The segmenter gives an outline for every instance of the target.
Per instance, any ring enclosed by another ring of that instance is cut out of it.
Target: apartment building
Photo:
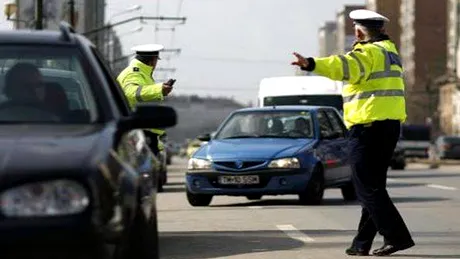
[[[406,89],[408,120],[409,123],[423,124],[429,119],[435,123],[439,122],[438,113],[439,86],[434,83],[435,79],[444,74],[446,70],[447,58],[447,0],[437,0],[435,5],[432,0],[401,0],[400,13],[400,24],[401,28],[400,43],[400,54],[404,68],[404,73],[406,84]]]
[[[319,28],[318,32],[319,48],[319,56],[323,57],[326,56],[332,55],[336,53],[337,41],[336,33],[337,25],[335,21],[326,21],[323,26]]]
[[[385,25],[385,30],[399,50],[400,44],[401,26],[399,22],[400,18],[401,6],[401,0],[366,0],[366,9],[368,9],[379,13],[387,17],[391,21]]]
[[[337,14],[336,20],[336,24],[337,28],[336,33],[337,46],[336,49],[337,54],[342,54],[352,50],[352,45],[355,39],[354,33],[353,22],[349,17],[349,13],[354,10],[359,9],[363,9],[366,7],[363,5],[345,5],[343,9]]]

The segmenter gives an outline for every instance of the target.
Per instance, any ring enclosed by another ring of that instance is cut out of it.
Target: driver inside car
[[[304,135],[305,136],[310,136],[310,127],[309,122],[304,118],[300,117],[295,120],[295,125],[294,132],[300,134]]]
[[[5,76],[5,84],[4,93],[8,100],[4,103],[0,105],[0,120],[17,121],[59,121],[59,118],[54,114],[49,112],[44,105],[45,94],[45,84],[42,76],[39,70],[35,65],[28,63],[18,63],[8,70]]]

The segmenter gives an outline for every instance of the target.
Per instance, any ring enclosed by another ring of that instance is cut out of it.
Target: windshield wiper
[[[223,138],[221,139],[229,139],[244,138],[256,138],[260,136],[254,135],[236,135],[238,136],[234,136]]]
[[[263,134],[265,135],[260,135],[257,137],[262,138],[289,138],[289,136],[278,135],[270,134]]]

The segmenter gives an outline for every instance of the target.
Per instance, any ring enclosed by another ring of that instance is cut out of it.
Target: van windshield
[[[294,96],[280,96],[266,97],[265,96],[263,106],[271,106],[294,105],[299,105],[320,106],[331,106],[335,108],[340,111],[344,110],[343,109],[343,100],[341,95],[298,95]]]
[[[401,138],[402,140],[413,141],[430,141],[431,137],[430,127],[429,126],[419,125],[403,125],[401,131]]]

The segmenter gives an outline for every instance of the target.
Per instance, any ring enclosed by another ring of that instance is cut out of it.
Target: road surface
[[[324,205],[318,206],[302,206],[297,204],[297,196],[266,196],[260,201],[249,201],[243,197],[215,197],[209,207],[192,208],[186,201],[184,190],[184,175],[186,164],[185,159],[175,158],[169,169],[169,183],[165,188],[165,192],[159,194],[158,200],[161,258],[170,259],[204,259],[217,258],[244,259],[248,258],[277,259],[285,258],[296,259],[347,258],[343,251],[348,247],[355,232],[360,213],[360,206],[355,203],[344,203],[338,189],[326,190]],[[404,171],[391,171],[388,182],[389,192],[413,234],[416,247],[393,255],[405,258],[460,258],[460,166],[447,166],[432,170],[426,165],[411,165]],[[375,240],[373,249],[382,246],[382,239],[379,235]]]

